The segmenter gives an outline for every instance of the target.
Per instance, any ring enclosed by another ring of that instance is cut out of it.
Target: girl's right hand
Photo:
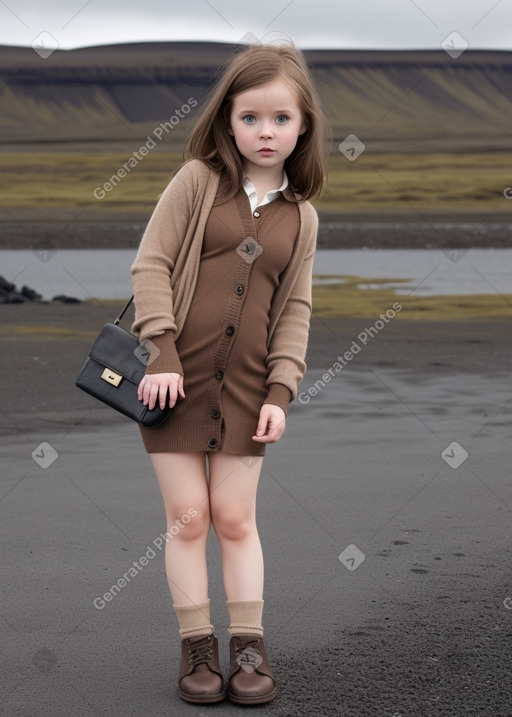
[[[167,393],[169,396],[169,407],[173,408],[179,395],[181,398],[185,398],[185,394],[183,386],[183,375],[176,373],[160,373],[156,374],[145,374],[138,387],[138,399],[151,410],[155,407],[157,400],[161,409],[165,409]]]

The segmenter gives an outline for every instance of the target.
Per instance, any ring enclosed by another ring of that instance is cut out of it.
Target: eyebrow
[[[277,114],[284,113],[292,113],[293,111],[292,109],[288,108],[286,109],[281,109],[273,111]],[[238,111],[241,113],[248,113],[257,114],[258,112],[257,110],[251,109],[242,109]]]

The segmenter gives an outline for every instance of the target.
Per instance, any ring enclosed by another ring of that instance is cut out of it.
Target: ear
[[[308,126],[306,120],[304,120],[302,124],[301,128],[298,134],[300,135],[304,134],[307,130]]]
[[[228,132],[231,136],[234,136],[234,134],[230,125],[228,124],[227,128]]]

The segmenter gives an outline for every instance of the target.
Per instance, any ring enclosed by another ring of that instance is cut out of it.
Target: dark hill
[[[237,47],[233,45],[201,42],[175,42],[102,46],[65,51],[57,50],[44,60],[32,48],[0,47],[0,143],[127,141],[143,138],[174,115],[172,129],[164,139],[169,144],[180,148],[219,68],[228,61]],[[467,51],[455,60],[442,51],[364,51],[314,50],[304,52],[311,66],[337,143],[351,132],[378,148],[402,151],[425,151],[427,144],[442,150],[459,150],[510,147],[512,143],[512,52]],[[176,112],[192,98],[198,103],[184,121],[176,121]]]

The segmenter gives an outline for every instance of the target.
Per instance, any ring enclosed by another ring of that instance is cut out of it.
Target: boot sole
[[[278,691],[276,686],[272,691],[266,695],[258,696],[254,696],[245,698],[240,696],[231,694],[229,690],[227,695],[230,700],[235,703],[248,705],[255,704],[261,704],[266,703],[271,701],[276,698]]]
[[[226,695],[225,692],[214,695],[197,695],[197,696],[182,692],[178,687],[178,693],[181,699],[185,701],[190,703],[203,704],[211,704],[219,702],[225,699]]]

